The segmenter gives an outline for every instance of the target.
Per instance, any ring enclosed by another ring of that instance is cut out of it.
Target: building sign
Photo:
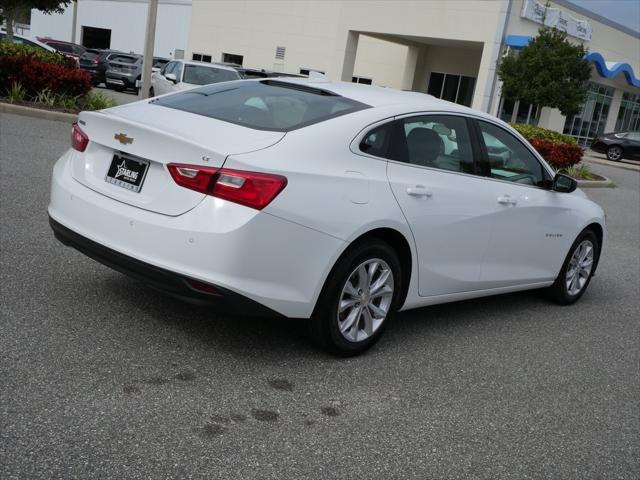
[[[586,41],[590,41],[592,37],[592,28],[589,21],[577,19],[565,12],[557,8],[544,7],[546,6],[536,0],[524,0],[521,15],[522,17],[547,26],[555,28],[568,34]]]

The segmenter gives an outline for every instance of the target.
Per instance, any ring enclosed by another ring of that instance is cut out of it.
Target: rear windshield
[[[172,108],[221,120],[259,130],[282,131],[289,131],[363,109],[369,106],[321,89],[273,80],[244,81],[216,84],[153,100],[154,104]]]
[[[124,55],[113,55],[109,57],[109,61],[124,63],[136,63],[136,62],[140,57]]]
[[[185,67],[183,82],[195,85],[204,85],[221,82],[235,80],[240,78],[236,71],[225,70],[212,67],[197,65],[191,65],[187,64]]]

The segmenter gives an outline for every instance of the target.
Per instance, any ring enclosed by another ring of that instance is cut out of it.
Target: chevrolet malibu
[[[544,289],[560,304],[572,304],[584,294],[596,269],[606,232],[603,211],[580,191],[571,177],[556,174],[518,133],[494,117],[423,94],[316,79],[267,79],[225,82],[96,112],[82,112],[71,133],[71,147],[54,166],[49,214],[55,237],[98,261],[176,297],[242,315],[276,315],[307,319],[317,343],[335,354],[347,356],[363,352],[379,339],[395,312],[434,304],[531,289]]]

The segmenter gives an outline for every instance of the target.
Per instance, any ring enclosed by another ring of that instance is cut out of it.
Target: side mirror
[[[165,76],[166,79],[174,83],[174,84],[177,83],[177,78],[175,74],[171,73],[167,74]]]
[[[563,193],[570,193],[576,190],[578,186],[577,181],[573,178],[567,175],[561,173],[557,173],[554,179],[552,186],[552,190]]]

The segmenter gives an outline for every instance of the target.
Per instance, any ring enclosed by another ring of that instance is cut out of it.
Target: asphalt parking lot
[[[308,343],[300,321],[224,317],[162,296],[58,243],[49,230],[47,212],[50,173],[56,158],[68,148],[70,127],[63,123],[2,114],[0,123],[0,479],[109,478],[243,478],[375,479],[398,478],[445,479],[640,479],[639,287],[640,283],[640,173],[593,164],[592,169],[614,180],[618,188],[589,189],[587,193],[607,211],[609,236],[597,275],[583,299],[571,308],[552,305],[535,293],[520,293],[422,309],[400,314],[381,342],[364,356],[347,360],[331,358]]]

